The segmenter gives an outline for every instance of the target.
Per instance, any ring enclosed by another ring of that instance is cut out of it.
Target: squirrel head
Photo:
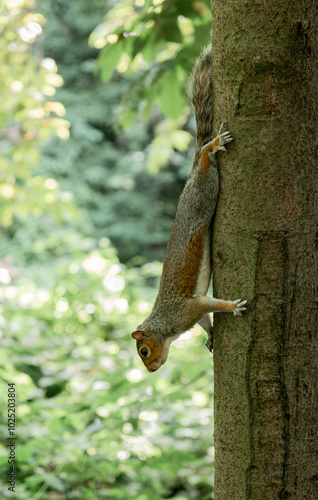
[[[153,372],[159,369],[161,365],[165,363],[167,358],[169,349],[165,349],[165,343],[163,338],[161,338],[161,335],[155,332],[146,330],[138,330],[132,333],[132,337],[136,340],[138,354],[139,354],[144,364],[149,372]]]

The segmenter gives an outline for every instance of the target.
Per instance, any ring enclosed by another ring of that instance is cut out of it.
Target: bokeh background
[[[2,0],[0,8],[0,216],[1,234],[0,257],[0,344],[1,405],[0,484],[1,498],[32,499],[121,499],[152,500],[168,498],[205,500],[212,497],[213,465],[212,393],[213,389],[212,357],[204,346],[205,335],[198,326],[173,343],[167,364],[151,376],[143,367],[130,334],[149,312],[157,290],[165,248],[180,193],[193,159],[195,124],[185,93],[193,60],[210,38],[210,10],[208,1],[112,0]],[[15,495],[8,491],[7,408],[7,383],[16,383],[17,401],[17,478]]]

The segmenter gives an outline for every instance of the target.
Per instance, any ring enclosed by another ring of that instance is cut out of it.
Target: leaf
[[[176,120],[182,114],[187,102],[184,94],[184,90],[180,83],[176,77],[176,72],[171,70],[166,73],[166,74],[162,79],[160,83],[159,103],[163,112],[168,116]]]
[[[97,67],[101,70],[101,77],[104,82],[108,82],[110,79],[114,70],[119,62],[123,52],[123,47],[121,43],[122,42],[118,42],[114,44],[107,44],[106,47],[102,50],[101,54],[98,59],[97,63]]]
[[[161,168],[166,165],[169,159],[171,152],[171,144],[169,140],[167,142],[164,138],[164,141],[160,136],[152,142],[151,151],[149,155],[147,165],[149,173],[156,174],[159,170]]]
[[[158,51],[163,44],[165,40],[162,38],[157,36],[157,34],[154,30],[152,31],[151,31],[147,39],[147,43],[143,46],[142,53],[143,56],[146,61],[150,64],[155,60],[155,57]]]
[[[177,17],[165,17],[161,16],[158,25],[158,31],[157,36],[163,39],[163,40],[178,43],[182,43],[182,36],[181,32],[177,23]]]
[[[123,111],[120,117],[119,122],[121,126],[125,128],[129,128],[134,122],[136,118],[137,114],[137,109],[129,109],[127,106]]]
[[[192,136],[189,132],[181,130],[176,130],[172,132],[170,136],[172,144],[174,148],[180,151],[186,151],[192,138]]]
[[[207,45],[211,40],[211,23],[210,21],[206,23],[206,24],[195,27],[195,37],[196,45],[198,46]]]
[[[54,490],[61,492],[65,491],[65,486],[61,480],[57,477],[53,475],[49,474],[46,474],[44,477],[45,482]]]

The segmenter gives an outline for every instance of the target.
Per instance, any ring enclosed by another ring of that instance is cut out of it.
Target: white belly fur
[[[195,291],[195,295],[201,295],[206,296],[210,283],[211,277],[211,258],[210,254],[211,250],[211,234],[208,230],[204,239],[204,246],[203,255],[201,263]]]

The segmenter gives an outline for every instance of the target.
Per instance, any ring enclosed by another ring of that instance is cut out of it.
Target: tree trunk
[[[212,61],[215,132],[223,120],[236,139],[228,148],[228,153],[219,155],[220,182],[221,190],[214,224],[213,249],[214,296],[227,299],[248,298],[249,310],[245,317],[239,318],[224,314],[214,316],[215,422],[215,500],[271,500],[280,499],[299,500],[318,500],[318,316],[317,312],[318,284],[318,236],[317,232],[318,150],[318,2],[311,0],[242,1],[228,2],[212,0]]]

